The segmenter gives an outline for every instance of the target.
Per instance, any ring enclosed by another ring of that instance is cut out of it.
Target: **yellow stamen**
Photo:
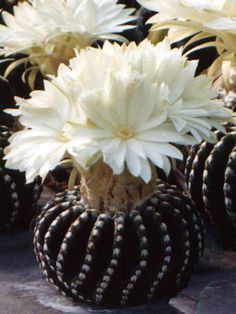
[[[66,135],[64,131],[59,135],[59,140],[65,143],[69,141],[70,140],[68,136]]]
[[[131,128],[121,127],[123,128],[118,129],[116,133],[116,136],[124,140],[126,140],[133,137],[134,135],[134,130]]]

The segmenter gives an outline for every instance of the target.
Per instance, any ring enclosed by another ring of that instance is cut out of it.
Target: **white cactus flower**
[[[17,106],[20,108],[5,110],[15,116],[19,116],[20,121],[25,127],[25,129],[17,132],[9,139],[10,145],[6,150],[7,154],[7,158],[6,167],[22,171],[26,171],[26,176],[27,182],[33,182],[34,178],[39,175],[44,179],[50,170],[53,170],[66,155],[69,154],[70,149],[73,145],[77,145],[69,134],[70,127],[69,123],[74,117],[83,118],[79,112],[79,108],[69,101],[69,99],[53,84],[45,80],[44,91],[35,91],[31,93],[31,98],[27,100],[16,97]]]
[[[10,145],[6,150],[7,167],[26,170],[31,180],[36,175],[45,175],[46,171],[55,167],[59,159],[63,158],[65,154],[74,160],[75,164],[86,169],[101,159],[110,166],[115,174],[120,174],[126,167],[134,177],[140,177],[147,183],[151,177],[151,163],[161,168],[168,173],[170,169],[169,157],[181,159],[182,155],[175,144],[190,144],[199,142],[203,139],[211,141],[215,138],[211,127],[222,129],[220,122],[227,121],[232,118],[232,112],[224,108],[221,102],[212,99],[216,96],[211,90],[211,80],[205,76],[193,77],[198,62],[188,60],[182,56],[182,49],[171,49],[168,41],[164,41],[156,46],[145,40],[139,45],[134,44],[124,45],[113,44],[106,42],[102,49],[90,48],[84,49],[77,58],[72,59],[69,67],[63,65],[59,66],[58,76],[53,78],[51,83],[45,83],[45,91],[36,91],[31,94],[31,99],[27,101],[17,99],[20,108],[16,110],[16,114],[21,115],[21,123],[29,129],[20,131],[10,139]],[[54,145],[60,147],[60,154],[54,150]],[[42,150],[45,135],[45,151]]]
[[[0,54],[4,56],[11,56],[16,53],[26,54],[26,58],[19,59],[9,67],[7,74],[16,66],[23,62],[30,62],[32,65],[32,76],[35,75],[38,66],[44,75],[51,74],[56,74],[59,63],[67,63],[69,59],[75,56],[75,49],[79,50],[83,48],[91,45],[98,40],[110,39],[125,42],[125,38],[120,33],[127,29],[133,28],[133,25],[129,25],[135,18],[132,14],[135,9],[129,9],[115,0],[32,0],[19,3],[13,9],[13,15],[7,12],[3,12],[2,15],[5,25],[0,25]]]
[[[140,4],[158,13],[149,19],[149,23],[154,24],[151,30],[154,31],[168,29],[168,37],[171,42],[176,42],[188,37],[193,36],[187,43],[185,47],[195,42],[198,45],[187,53],[189,53],[194,50],[213,46],[217,48],[219,56],[210,68],[209,75],[217,75],[220,73],[222,63],[226,63],[222,69],[223,71],[223,78],[227,87],[229,87],[229,73],[223,70],[228,67],[229,61],[232,67],[236,66],[236,0],[198,0],[194,1],[188,0],[168,0],[164,1],[144,0],[137,0]],[[198,44],[198,41],[204,39],[208,39],[208,42]],[[216,39],[212,41],[212,37],[216,37]]]

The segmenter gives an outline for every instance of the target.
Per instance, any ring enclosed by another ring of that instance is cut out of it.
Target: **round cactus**
[[[40,195],[41,189],[40,183],[40,179],[35,179],[34,183],[26,185],[25,180],[24,174],[14,170],[7,169],[4,167],[3,154],[3,149],[7,146],[8,142],[7,140],[11,133],[8,128],[4,126],[0,126],[0,206],[1,210],[0,225],[0,233],[16,230],[28,227],[31,220],[35,214],[33,208]]]
[[[89,207],[81,197],[79,189],[59,193],[45,206],[36,223],[34,241],[36,256],[46,278],[64,294],[70,296],[74,299],[106,305],[143,303],[154,298],[170,298],[186,285],[195,266],[203,251],[204,243],[204,231],[202,222],[190,199],[174,187],[158,180],[154,193],[140,205],[129,211],[109,210],[102,212]]]
[[[186,174],[188,186],[193,200],[202,213],[208,213],[212,221],[220,233],[225,244],[230,242],[235,244],[236,232],[236,201],[234,193],[236,186],[236,128],[232,127],[228,127],[226,135],[220,132],[216,132],[217,138],[217,143],[213,144],[202,142],[200,145],[192,147],[186,166]]]

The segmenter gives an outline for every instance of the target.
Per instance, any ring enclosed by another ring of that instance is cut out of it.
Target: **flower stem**
[[[73,165],[73,163],[71,159],[66,159],[62,161],[58,164],[64,168],[71,168]]]
[[[76,168],[74,167],[71,172],[70,175],[68,185],[68,190],[71,191],[73,190],[75,185],[78,173]]]
[[[88,170],[81,173],[80,191],[83,198],[92,208],[95,208],[101,212],[122,210],[127,212],[134,208],[141,203],[151,195],[155,189],[157,176],[155,168],[152,166],[152,178],[147,184],[140,178],[133,177],[126,168],[123,173],[119,175],[114,175],[111,168],[103,162],[101,161]]]

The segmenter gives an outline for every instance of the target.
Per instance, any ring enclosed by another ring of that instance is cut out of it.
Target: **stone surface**
[[[236,276],[232,277],[227,280],[221,280],[223,281],[218,280],[212,282],[204,288],[200,294],[199,300],[196,311],[196,314],[206,314],[210,313],[219,314],[232,314],[236,312]]]
[[[42,274],[36,262],[33,250],[32,239],[32,232],[24,232],[0,237],[0,314],[51,314],[76,313],[80,314],[95,313],[134,314],[147,314],[151,313],[166,314],[232,314],[236,312],[236,252],[225,251],[216,243],[214,235],[210,232],[210,236],[208,236],[206,250],[188,286],[175,298],[171,300],[169,304],[152,303],[147,305],[133,308],[123,309],[102,309],[75,303],[69,299],[65,298],[53,287],[42,278]],[[51,192],[46,189],[42,195],[41,200],[41,206],[45,203],[50,196]]]
[[[212,231],[213,230],[208,230],[206,248],[203,256],[195,272],[192,277],[188,287],[181,291],[178,296],[170,301],[170,304],[184,314],[232,314],[236,313],[236,252],[228,251],[224,250],[216,241],[216,238]],[[232,313],[233,303],[235,309]]]

